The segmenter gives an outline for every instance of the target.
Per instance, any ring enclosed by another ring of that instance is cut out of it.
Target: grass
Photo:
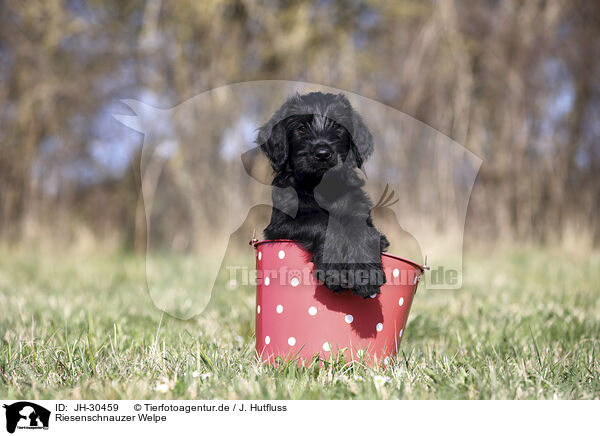
[[[226,290],[222,285],[205,312],[192,320],[182,321],[163,314],[151,302],[145,286],[142,259],[131,256],[54,257],[0,252],[0,398],[55,399],[199,398],[240,399],[475,399],[600,398],[600,255],[572,258],[551,250],[523,249],[482,256],[468,255],[465,285],[461,291],[427,291],[421,288],[417,294],[398,360],[384,370],[339,363],[318,368],[273,368],[255,363],[253,351],[254,295],[250,289]]]

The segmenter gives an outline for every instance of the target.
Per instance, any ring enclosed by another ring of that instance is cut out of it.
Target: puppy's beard
[[[326,170],[320,171],[316,170],[310,173],[306,172],[300,172],[294,173],[294,179],[298,185],[308,188],[313,188],[320,183]]]
[[[298,184],[307,188],[313,188],[322,182],[324,177],[331,176],[338,178],[349,172],[353,172],[355,168],[351,164],[347,159],[343,160],[342,156],[338,154],[336,159],[335,164],[319,162],[305,162],[304,164],[293,169],[294,179]]]
[[[299,168],[295,169],[294,173],[294,177],[297,182],[305,186],[313,187],[320,183],[323,177],[326,173],[333,168],[330,166],[310,166],[306,168]]]

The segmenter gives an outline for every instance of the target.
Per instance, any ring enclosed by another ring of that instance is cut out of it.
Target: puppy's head
[[[259,129],[257,142],[268,158],[275,172],[290,171],[298,181],[318,182],[326,171],[343,165],[360,168],[365,160],[372,154],[373,148],[372,136],[359,114],[354,110],[345,96],[317,92],[304,95],[296,95],[288,99],[266,124]]]

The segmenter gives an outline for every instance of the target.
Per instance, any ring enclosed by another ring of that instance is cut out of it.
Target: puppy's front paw
[[[367,298],[380,293],[380,287],[386,283],[386,278],[381,264],[360,264],[355,266],[354,271],[354,279],[352,289],[354,294]]]
[[[329,289],[337,293],[340,293],[346,289],[342,287],[339,273],[339,269],[333,268],[333,265],[323,264],[315,265],[315,277]]]
[[[335,292],[351,289],[353,293],[366,298],[380,293],[380,288],[386,281],[385,274],[381,264],[376,264],[317,264],[315,270],[315,275],[318,280],[323,283],[326,287]]]
[[[358,295],[366,299],[370,297],[375,298],[373,297],[379,294],[380,294],[380,287],[376,286],[366,285],[356,285],[352,290],[353,294]]]

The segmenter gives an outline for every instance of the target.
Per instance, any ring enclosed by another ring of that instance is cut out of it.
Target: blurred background
[[[140,166],[144,136],[113,119],[113,113],[132,114],[120,99],[134,99],[159,108],[170,108],[203,92],[231,83],[273,79],[309,82],[346,90],[382,103],[411,116],[453,139],[483,159],[467,213],[466,238],[472,243],[522,242],[536,244],[564,244],[580,249],[600,245],[600,122],[600,7],[593,1],[403,1],[165,0],[128,1],[2,0],[0,4],[0,235],[1,245],[62,248],[107,248],[143,252],[146,242],[146,222],[140,197],[142,178]],[[214,148],[187,158],[190,166],[212,155],[203,178],[222,173],[227,162],[219,157],[220,140],[214,140]],[[212,201],[206,225],[219,232],[219,201]],[[163,186],[177,183],[173,171],[162,173]],[[175,215],[164,220],[176,229],[182,221]],[[439,219],[439,231],[444,232],[444,219]]]
[[[600,223],[600,2],[585,0],[390,0],[386,1],[324,0],[0,0],[0,309],[0,398],[227,398],[231,399],[344,398],[600,398]],[[392,241],[390,252],[418,261],[427,254],[431,266],[412,306],[399,360],[381,371],[341,364],[320,372],[256,367],[254,360],[255,286],[242,278],[252,275],[254,254],[247,241],[255,228],[259,236],[269,218],[269,169],[256,153],[243,168],[239,155],[250,148],[259,127],[293,90],[344,90],[378,140],[367,173],[375,203],[389,184],[399,202],[381,210],[406,238],[395,244],[391,229],[381,228]],[[461,271],[464,253],[464,282],[457,292],[428,292],[438,265],[446,272]],[[407,227],[427,222],[429,242]],[[246,269],[232,277],[227,266]],[[468,205],[454,194],[471,194]],[[427,153],[436,144],[447,153]],[[372,382],[385,374],[385,387]],[[231,241],[243,243],[244,250],[235,250]],[[243,223],[232,240],[227,234]]]

